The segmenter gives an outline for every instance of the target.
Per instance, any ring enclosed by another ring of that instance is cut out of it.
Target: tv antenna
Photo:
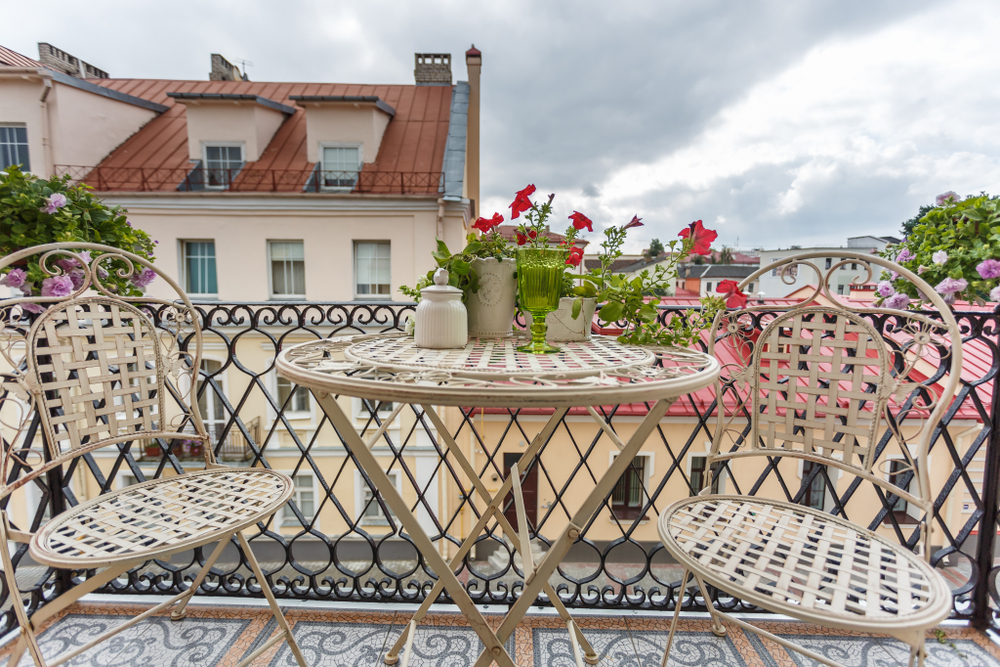
[[[235,62],[240,65],[240,70],[244,79],[244,80],[248,80],[246,67],[255,65],[253,62],[246,59],[235,59]]]

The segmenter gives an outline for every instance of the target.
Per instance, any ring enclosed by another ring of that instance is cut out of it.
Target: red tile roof
[[[285,120],[257,162],[244,165],[241,177],[247,180],[263,170],[282,170],[281,181],[275,189],[271,174],[260,178],[260,187],[241,185],[240,190],[302,191],[316,163],[307,161],[305,110],[297,107],[290,96],[376,96],[397,111],[385,130],[374,164],[365,164],[363,174],[372,173],[373,177],[390,172],[441,173],[449,126],[452,90],[450,86],[380,85],[223,81],[191,81],[136,79],[105,79],[92,82],[110,89],[165,105],[169,109],[148,123],[103,160],[99,165],[104,173],[124,172],[140,167],[163,176],[150,188],[148,175],[145,190],[174,191],[191,165],[188,158],[186,114],[185,105],[177,103],[168,93],[239,94],[258,96],[295,108],[296,112]],[[440,183],[434,177],[419,194],[436,194]],[[137,176],[121,189],[142,190]]]
[[[0,45],[0,66],[38,68],[42,67],[41,63]]]

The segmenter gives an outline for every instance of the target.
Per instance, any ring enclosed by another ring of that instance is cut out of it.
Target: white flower
[[[946,251],[940,250],[932,254],[932,260],[936,265],[940,266],[946,263],[948,259],[948,255]]]
[[[990,301],[995,302],[1000,302],[1000,285],[992,289],[989,294]]]
[[[415,319],[411,317],[405,321],[404,329],[407,336],[415,336]]]

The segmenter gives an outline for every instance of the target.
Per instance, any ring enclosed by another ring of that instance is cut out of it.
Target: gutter
[[[51,134],[49,113],[49,109],[47,99],[53,88],[52,78],[47,77],[43,77],[43,90],[40,101],[42,124],[42,133],[43,157],[46,175],[50,177],[54,176],[54,170],[53,149],[51,141]]]

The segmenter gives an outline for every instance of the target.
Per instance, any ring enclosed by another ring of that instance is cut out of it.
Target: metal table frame
[[[378,337],[346,337],[342,340],[315,341],[291,347],[278,356],[277,373],[309,389],[359,463],[362,475],[373,484],[439,579],[383,660],[394,665],[403,651],[403,667],[409,663],[416,627],[445,588],[485,646],[474,667],[487,667],[494,661],[502,667],[516,667],[504,645],[542,591],[566,624],[577,665],[598,663],[598,656],[548,581],[585,526],[594,516],[677,396],[711,384],[720,372],[714,358],[690,351],[674,351],[688,363],[683,374],[658,373],[644,362],[634,375],[616,368],[613,379],[593,370],[600,381],[589,383],[579,370],[558,389],[563,379],[541,376],[535,370],[491,379],[467,378],[440,372],[398,372],[398,368],[357,361],[330,360],[330,354],[344,350],[353,340],[378,341]],[[406,404],[419,404],[487,507],[449,564],[445,561],[371,451]],[[520,479],[570,408],[586,401],[588,412],[620,451],[539,563],[533,564]],[[536,399],[528,395],[537,384],[555,411],[529,445],[495,495],[491,495],[433,406],[440,405],[479,407],[539,405]],[[493,632],[454,572],[492,518],[523,559],[525,580],[521,595],[509,609],[497,631]],[[649,401],[656,401],[628,441],[623,442],[592,405],[612,404],[625,386],[634,389],[636,385],[646,388]],[[366,441],[358,434],[354,423],[337,402],[337,394],[397,402],[392,412]],[[507,493],[513,494],[520,531],[515,531],[501,510]],[[497,396],[497,389],[508,390],[512,376],[524,384],[521,390]],[[449,396],[449,383],[465,389]]]

